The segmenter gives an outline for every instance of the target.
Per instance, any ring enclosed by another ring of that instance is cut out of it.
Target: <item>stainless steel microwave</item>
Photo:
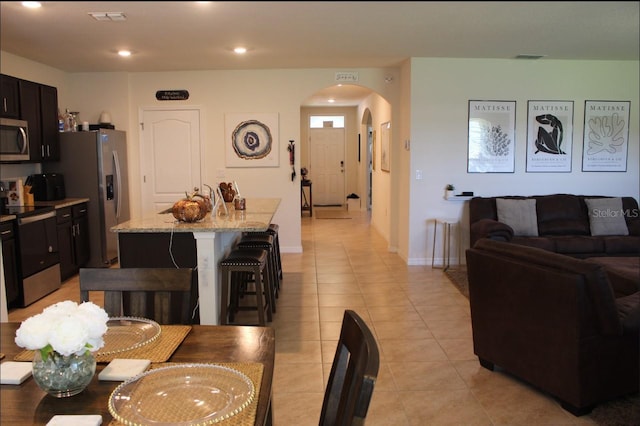
[[[29,141],[28,122],[23,120],[19,120],[4,118],[0,118],[0,162],[28,161],[30,159],[29,146]]]

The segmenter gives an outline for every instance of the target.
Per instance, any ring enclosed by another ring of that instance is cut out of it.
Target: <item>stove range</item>
[[[3,205],[0,209],[0,214],[5,215],[14,215],[18,218],[22,218],[43,213],[46,213],[50,211],[54,211],[56,209],[52,206],[11,206]]]

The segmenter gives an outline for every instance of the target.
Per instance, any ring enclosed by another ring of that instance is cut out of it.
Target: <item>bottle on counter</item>
[[[63,132],[65,131],[64,126],[65,128],[65,118],[61,112],[60,113],[60,109],[58,109],[58,128],[59,132]]]

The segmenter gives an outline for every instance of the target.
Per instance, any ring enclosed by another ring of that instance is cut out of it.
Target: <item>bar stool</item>
[[[243,233],[243,235],[252,235],[268,234],[273,236],[274,240],[276,261],[277,271],[279,279],[282,280],[283,278],[281,255],[279,240],[279,225],[271,223],[266,231],[248,231]],[[278,289],[280,289],[280,282],[278,282]]]
[[[265,325],[265,310],[267,321],[272,321],[272,307],[273,303],[271,291],[266,287],[266,283],[269,279],[269,253],[266,249],[252,248],[235,248],[219,263],[222,278],[220,324],[228,324],[233,321],[235,312],[242,310],[257,310],[259,325]],[[241,291],[241,286],[243,294],[255,294],[256,306],[240,306],[239,300]],[[246,288],[250,278],[255,286],[255,292],[249,292]]]
[[[279,279],[277,273],[277,265],[275,253],[275,248],[274,237],[265,233],[261,234],[257,233],[250,233],[247,235],[243,235],[240,240],[235,246],[239,248],[260,248],[268,251],[267,279],[265,281],[265,288],[269,290],[274,301],[271,307],[273,312],[276,313],[275,299],[278,298],[278,285]]]

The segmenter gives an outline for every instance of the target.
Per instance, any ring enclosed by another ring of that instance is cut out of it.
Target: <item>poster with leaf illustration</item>
[[[573,101],[528,101],[527,139],[527,153],[526,172],[571,172],[572,168],[573,115],[574,105]]]
[[[515,123],[516,101],[487,101],[469,100],[468,142],[468,173],[513,173],[515,165]]]
[[[585,101],[584,124],[584,136],[582,170],[586,172],[592,171],[597,172],[603,171],[618,172],[626,172],[627,164],[629,129],[630,101]]]

